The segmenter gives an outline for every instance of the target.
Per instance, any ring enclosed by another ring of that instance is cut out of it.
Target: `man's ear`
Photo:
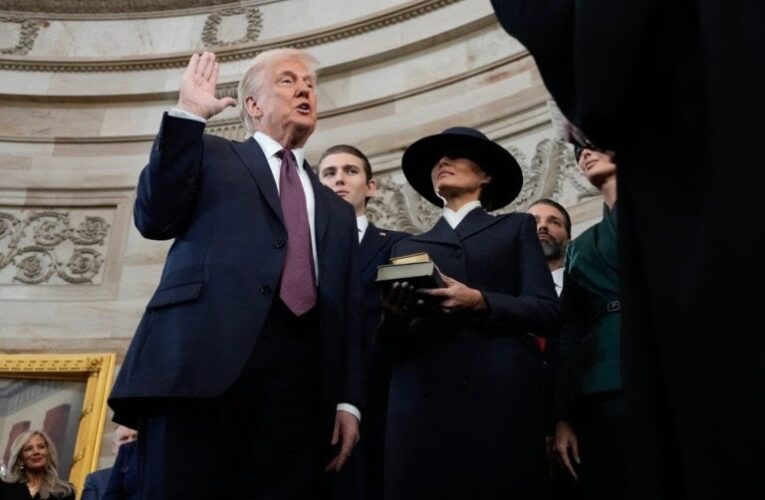
[[[367,189],[366,198],[373,197],[377,190],[377,185],[375,179],[371,179],[367,181]]]
[[[256,120],[260,119],[262,112],[260,109],[254,96],[249,96],[245,98],[244,105],[248,115]]]

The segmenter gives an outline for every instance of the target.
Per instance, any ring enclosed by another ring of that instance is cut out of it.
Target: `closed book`
[[[445,286],[440,273],[435,263],[431,261],[425,262],[413,262],[401,264],[388,264],[378,266],[376,281],[386,288],[394,282],[407,282],[417,288],[440,288]]]

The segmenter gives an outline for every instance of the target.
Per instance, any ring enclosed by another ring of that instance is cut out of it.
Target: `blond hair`
[[[36,435],[41,437],[46,443],[48,450],[48,455],[46,463],[38,493],[43,500],[53,497],[62,497],[73,493],[73,487],[68,483],[60,479],[57,469],[58,463],[58,457],[56,449],[52,441],[48,435],[40,430],[30,430],[21,434],[14,440],[10,452],[11,456],[7,474],[3,480],[8,483],[26,482],[27,478],[23,466],[23,462],[21,458],[24,447],[32,437]]]

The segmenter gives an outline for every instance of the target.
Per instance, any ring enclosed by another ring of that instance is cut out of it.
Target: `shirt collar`
[[[359,235],[359,242],[362,239],[369,225],[369,222],[366,215],[362,215],[356,217],[358,231]]]
[[[477,208],[481,207],[481,203],[480,200],[476,200],[467,203],[455,212],[447,207],[444,207],[443,216],[452,228],[453,230],[466,217],[468,213]]]
[[[253,135],[253,138],[259,145],[268,159],[276,157],[277,153],[283,149],[285,149],[278,142],[266,134],[260,131],[256,131]],[[296,159],[296,165],[303,167],[302,166],[304,161],[305,155],[303,148],[291,149]]]

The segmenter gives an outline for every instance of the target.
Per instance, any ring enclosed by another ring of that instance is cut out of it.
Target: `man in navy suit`
[[[147,165],[140,175],[134,212],[135,223],[141,234],[150,239],[174,239],[158,286],[136,331],[109,400],[117,421],[139,425],[141,499],[318,499],[327,497],[326,470],[340,470],[357,440],[362,390],[361,326],[357,228],[352,208],[320,183],[304,159],[303,147],[316,126],[315,59],[301,50],[279,49],[260,53],[240,80],[238,97],[241,115],[252,137],[241,143],[203,134],[205,121],[236,102],[214,96],[219,68],[213,53],[192,56],[181,82],[178,105],[164,116]]]
[[[382,316],[381,290],[376,281],[377,266],[388,263],[393,244],[407,237],[408,233],[379,228],[367,220],[366,205],[376,192],[377,187],[368,157],[356,147],[340,144],[328,148],[319,159],[318,171],[321,182],[351,204],[355,210],[361,250],[362,279],[364,290],[363,315],[364,321],[364,358],[366,363],[367,385],[367,404],[362,432],[363,437],[360,442],[362,460],[351,460],[347,476],[342,483],[345,498],[354,498],[362,489],[366,500],[382,499],[382,478],[385,419],[390,368],[384,363],[380,350],[375,348],[375,339]],[[359,469],[363,467],[363,474]]]
[[[81,500],[101,500],[104,496],[114,468],[110,467],[91,472],[86,478],[82,494]],[[136,440],[138,431],[119,424],[114,431],[112,439],[112,452],[116,455],[123,445],[130,443]]]

